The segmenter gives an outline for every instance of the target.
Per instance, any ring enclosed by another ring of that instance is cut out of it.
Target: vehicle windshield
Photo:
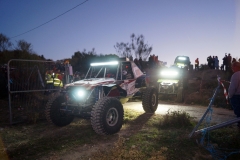
[[[120,64],[113,64],[103,65],[103,63],[92,63],[91,66],[88,71],[85,77],[85,79],[100,78],[112,78],[116,79],[118,73],[119,65]]]
[[[181,68],[186,66],[190,65],[191,62],[190,61],[189,57],[185,56],[180,56],[176,57],[176,58],[174,62],[175,65]]]

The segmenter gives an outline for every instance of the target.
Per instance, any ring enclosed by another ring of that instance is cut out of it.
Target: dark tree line
[[[73,68],[73,71],[86,72],[89,67],[89,63],[96,61],[103,61],[112,59],[116,59],[120,57],[126,57],[130,58],[134,54],[136,58],[138,58],[142,57],[143,61],[144,59],[145,61],[150,54],[152,50],[152,46],[151,48],[146,42],[145,44],[145,39],[143,35],[137,36],[133,33],[130,37],[131,42],[129,43],[120,42],[113,46],[116,50],[117,54],[110,54],[104,55],[102,54],[98,55],[95,50],[94,48],[90,51],[86,51],[85,49],[82,51],[78,51],[73,54],[69,60]],[[43,55],[39,55],[33,51],[32,44],[27,42],[24,40],[19,40],[16,45],[15,47],[8,37],[1,33],[0,34],[0,64],[5,64],[11,59],[18,59],[41,60],[47,60],[51,61],[51,59],[46,59]],[[61,62],[61,59],[57,61]]]

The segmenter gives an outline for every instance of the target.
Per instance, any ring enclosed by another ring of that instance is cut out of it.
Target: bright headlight
[[[86,95],[86,91],[85,91],[81,89],[81,90],[76,91],[76,95],[79,97],[84,97]]]
[[[183,68],[185,65],[182,63],[177,63],[177,65],[178,67]]]
[[[163,76],[177,76],[178,74],[178,72],[173,70],[164,70],[166,71],[162,71],[160,74]]]

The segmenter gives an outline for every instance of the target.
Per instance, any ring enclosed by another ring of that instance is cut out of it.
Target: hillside
[[[189,79],[188,88],[185,92],[185,94],[184,103],[189,104],[193,104],[208,105],[215,91],[218,86],[218,82],[217,78],[218,76],[223,80],[222,84],[220,84],[218,91],[215,98],[214,105],[218,107],[229,108],[226,101],[226,97],[224,95],[224,89],[222,85],[223,84],[226,90],[228,89],[229,85],[229,83],[225,81],[229,81],[231,76],[231,73],[219,70],[207,69],[206,70],[198,71],[193,71],[189,73]]]

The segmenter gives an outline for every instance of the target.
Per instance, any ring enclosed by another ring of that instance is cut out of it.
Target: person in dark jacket
[[[207,57],[208,66],[211,70],[212,66],[212,57],[210,55],[209,57]]]
[[[228,67],[227,58],[227,53],[225,53],[225,55],[223,59],[223,70],[227,71],[227,65]]]

